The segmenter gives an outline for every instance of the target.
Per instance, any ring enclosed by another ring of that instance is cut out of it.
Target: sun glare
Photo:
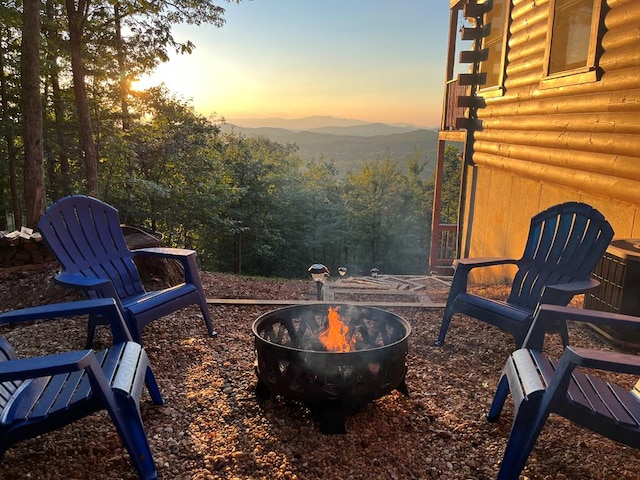
[[[147,89],[152,87],[157,86],[163,81],[154,75],[146,75],[142,77],[132,80],[130,85],[130,89],[134,91],[143,91]]]

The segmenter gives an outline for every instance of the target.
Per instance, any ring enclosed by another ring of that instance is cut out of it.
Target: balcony
[[[430,258],[430,272],[441,275],[453,275],[453,262],[457,257],[457,248],[458,224],[437,224],[432,231],[432,240]]]

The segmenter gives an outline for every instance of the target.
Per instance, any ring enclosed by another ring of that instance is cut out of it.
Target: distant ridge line
[[[366,121],[354,119],[318,115],[299,118],[280,118],[276,117],[260,118],[230,118],[226,119],[227,123],[246,128],[273,127],[297,130],[304,130],[331,127],[349,127],[376,124],[385,125],[392,127],[422,129],[428,127],[406,123],[392,122],[394,123]]]

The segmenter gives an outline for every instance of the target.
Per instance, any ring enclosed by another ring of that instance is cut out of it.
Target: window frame
[[[558,72],[550,73],[551,63],[551,52],[553,37],[553,28],[556,11],[556,6],[557,0],[550,0],[549,5],[549,16],[548,20],[544,62],[543,67],[543,77],[540,83],[541,88],[552,88],[567,85],[571,85],[583,83],[590,83],[599,80],[600,74],[597,63],[598,57],[598,50],[601,43],[601,39],[603,27],[602,15],[604,10],[603,6],[604,0],[592,0],[592,16],[589,34],[589,42],[586,61],[584,66],[565,70]]]

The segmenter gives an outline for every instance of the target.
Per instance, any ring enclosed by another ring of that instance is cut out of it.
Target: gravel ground
[[[458,316],[453,321],[445,347],[432,347],[443,310],[410,308],[391,309],[411,323],[413,330],[409,345],[407,383],[410,393],[408,397],[396,392],[369,404],[346,420],[346,435],[323,435],[306,408],[281,399],[257,401],[255,394],[254,354],[251,322],[274,306],[217,305],[210,308],[219,337],[209,339],[197,309],[191,308],[152,323],[144,332],[144,341],[167,405],[154,407],[145,391],[141,411],[161,479],[173,479],[489,479],[495,477],[510,428],[513,409],[509,399],[500,422],[492,425],[484,419],[503,363],[514,344],[510,337],[487,325]],[[65,428],[10,447],[0,463],[0,479],[136,479],[130,460],[106,414],[97,413]],[[636,451],[588,432],[556,416],[551,416],[520,478],[531,479],[639,479],[640,457]],[[49,322],[0,327],[22,356],[84,348],[86,320],[76,318]],[[311,282],[248,278],[202,272],[207,297],[234,298],[313,299],[317,291]],[[0,310],[73,299],[73,295],[51,284],[52,266],[0,273]],[[586,346],[601,345],[600,339],[588,331],[572,325],[572,343]],[[486,295],[503,295],[505,287],[480,287]],[[107,343],[110,335],[101,330],[98,342]],[[549,347],[559,352],[560,344],[554,340]]]

